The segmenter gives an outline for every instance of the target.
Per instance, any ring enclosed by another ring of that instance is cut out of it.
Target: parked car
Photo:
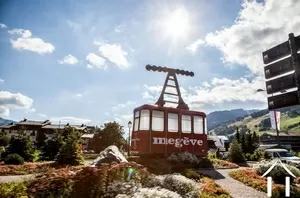
[[[278,158],[283,162],[294,166],[298,168],[300,168],[300,158],[294,155],[287,150],[285,149],[267,149],[266,151],[265,149],[265,154],[269,156],[271,159]]]

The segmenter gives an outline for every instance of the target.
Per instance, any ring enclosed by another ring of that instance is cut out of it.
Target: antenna
[[[160,66],[150,65],[146,65],[146,70],[149,71],[154,71],[163,72],[167,73],[167,75],[161,94],[159,98],[155,104],[162,107],[166,104],[164,103],[171,103],[178,104],[177,108],[189,110],[189,109],[188,105],[184,102],[181,96],[181,94],[176,74],[184,75],[193,77],[194,76],[194,72],[191,72],[183,70],[170,68]],[[168,101],[164,100],[164,96],[165,94],[168,95],[177,96],[178,98],[178,102]],[[176,88],[177,94],[166,92],[166,87],[169,87]],[[174,81],[175,85],[176,86],[167,84],[170,81]]]

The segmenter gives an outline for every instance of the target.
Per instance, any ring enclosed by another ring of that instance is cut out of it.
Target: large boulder
[[[128,162],[126,158],[124,156],[120,151],[117,146],[113,145],[108,147],[107,148],[100,152],[99,156],[92,162],[91,166],[93,167],[98,166],[102,163],[107,163],[116,162],[120,163],[124,162]]]

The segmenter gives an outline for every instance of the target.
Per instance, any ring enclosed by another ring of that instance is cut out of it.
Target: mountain
[[[234,119],[230,120],[214,126],[210,128],[209,133],[220,135],[227,135],[234,134],[238,127],[240,132],[245,132],[249,130],[264,133],[262,132],[266,132],[275,131],[271,127],[271,123],[269,115],[269,109],[263,109],[265,110],[256,111],[249,115],[250,114]],[[293,133],[300,133],[300,107],[292,107],[280,109],[281,114],[280,119],[280,132]]]
[[[5,119],[0,117],[0,126],[10,124],[8,123],[14,122],[15,124],[15,121]]]
[[[238,109],[234,109],[232,110],[216,111],[208,114],[207,117],[207,126],[209,131],[216,127],[229,121],[232,121],[237,119],[241,119],[255,112],[257,112],[260,110],[250,110]]]

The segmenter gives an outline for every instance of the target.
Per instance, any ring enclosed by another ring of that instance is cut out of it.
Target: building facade
[[[280,145],[285,146],[285,147],[296,151],[300,151],[300,134],[291,134],[280,132],[278,138],[279,136],[279,141]],[[265,133],[260,136],[260,142],[261,146],[266,145],[276,145],[277,143],[277,134],[275,133]]]

